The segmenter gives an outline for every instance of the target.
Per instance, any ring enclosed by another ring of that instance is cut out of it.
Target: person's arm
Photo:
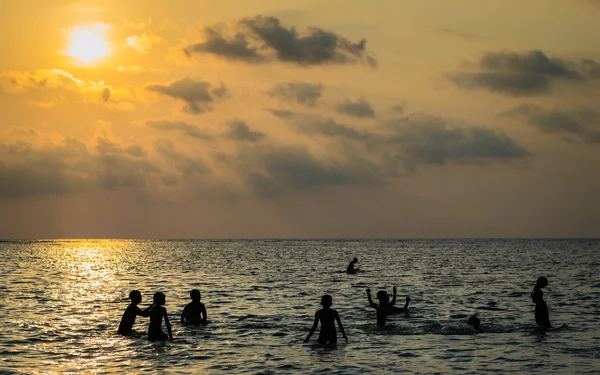
[[[207,314],[206,309],[204,304],[201,304],[201,312],[200,310],[201,318],[201,324],[206,324],[207,322]]]
[[[408,296],[406,296],[404,308],[403,306],[403,310],[407,311],[409,304],[411,300],[412,299]]]
[[[168,336],[170,341],[173,341],[173,338],[171,329],[171,325],[169,321],[167,311],[165,307],[164,310],[164,314],[165,324],[167,328]]]
[[[310,330],[308,335],[304,341],[304,343],[307,343],[312,335],[316,330],[318,325],[319,318],[319,314],[318,310],[315,314],[314,322],[312,327]]]
[[[149,317],[150,315],[150,311],[151,309],[154,305],[154,303],[153,303],[146,308],[147,309],[142,310],[138,308],[137,314],[143,317]]]
[[[186,305],[183,310],[181,316],[180,321],[181,325],[186,325],[186,323],[185,319],[187,315],[187,312],[188,306]]]
[[[397,289],[394,285],[393,290],[393,297],[390,303],[390,305],[394,306],[396,302],[397,290]]]
[[[348,342],[348,339],[345,333],[344,328],[341,321],[339,314],[338,315],[337,310],[335,316],[338,325],[342,334],[344,339]]]
[[[377,309],[377,304],[373,302],[371,295],[371,289],[367,288],[369,289],[366,289],[368,300],[369,304],[374,308]]]

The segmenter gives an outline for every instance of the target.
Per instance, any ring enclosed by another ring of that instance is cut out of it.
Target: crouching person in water
[[[142,310],[137,306],[142,300],[142,296],[139,290],[132,290],[129,294],[129,298],[131,302],[125,311],[122,317],[117,333],[121,335],[128,335],[134,333],[133,329],[132,329],[135,322],[137,316],[148,317],[150,314],[150,310],[153,306],[153,304],[146,309]]]
[[[318,343],[323,344],[329,343],[334,344],[337,342],[337,334],[335,326],[335,322],[336,320],[344,339],[348,341],[345,331],[338,313],[336,310],[330,308],[332,305],[332,297],[329,295],[323,295],[321,301],[322,308],[315,313],[315,318],[314,323],[309,333],[304,342],[308,342],[310,338],[317,328],[319,321],[321,322],[321,326]]]
[[[171,342],[173,339],[171,331],[171,325],[169,321],[166,308],[162,306],[166,303],[166,296],[161,292],[156,292],[153,297],[154,305],[150,311],[150,323],[148,333],[148,340],[153,341],[163,341],[169,339]],[[162,320],[164,316],[166,328],[167,326],[168,337],[162,330]]]
[[[190,325],[203,325],[207,324],[207,315],[205,305],[199,301],[201,301],[201,294],[199,290],[193,289],[190,293],[190,297],[193,301],[186,305],[182,312],[181,317],[181,324],[185,326]]]
[[[546,287],[548,285],[548,281],[546,277],[541,276],[537,279],[536,284],[533,289],[531,295],[532,301],[536,304],[535,311],[535,319],[538,326],[547,328],[551,328],[548,309],[547,305],[543,298],[543,292],[541,289]]]
[[[369,303],[377,312],[377,326],[385,326],[387,320],[387,316],[390,315],[403,312],[407,312],[408,307],[411,300],[409,296],[406,297],[405,304],[403,308],[395,307],[397,291],[396,287],[393,287],[393,296],[392,301],[389,301],[389,296],[385,290],[381,290],[377,292],[377,298],[380,304],[376,304],[372,299],[371,294],[371,289],[366,290]]]
[[[483,332],[483,331],[480,326],[480,319],[473,315],[468,319],[467,324],[474,328],[477,332]]]

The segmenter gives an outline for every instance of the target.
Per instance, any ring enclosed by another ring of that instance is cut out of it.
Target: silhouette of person
[[[337,334],[335,326],[335,322],[336,320],[344,339],[348,342],[348,339],[346,335],[339,315],[337,311],[330,308],[332,305],[332,297],[329,295],[323,295],[321,301],[321,305],[324,307],[315,313],[315,317],[313,325],[311,328],[309,333],[304,342],[308,342],[310,338],[317,328],[319,321],[321,322],[321,327],[319,336],[317,341],[321,344],[329,343],[334,344],[337,342]]]
[[[204,304],[200,302],[201,298],[201,294],[199,290],[193,289],[190,293],[190,297],[192,300],[192,302],[188,303],[183,310],[181,316],[181,324],[185,326],[190,325],[194,325],[207,324],[207,315],[206,310]]]
[[[160,292],[156,292],[153,297],[154,305],[150,311],[150,322],[148,332],[148,340],[153,341],[163,341],[169,339],[171,342],[173,339],[171,331],[171,325],[169,321],[166,308],[163,306],[166,302],[166,298],[164,293]],[[164,317],[166,328],[167,326],[168,337],[162,330],[162,321]]]
[[[393,296],[392,301],[389,301],[389,296],[385,290],[381,290],[377,292],[377,298],[380,304],[377,304],[372,300],[371,295],[371,289],[366,289],[368,299],[369,303],[372,307],[376,309],[377,313],[377,326],[385,326],[387,320],[387,316],[394,314],[403,312],[407,312],[410,300],[412,299],[407,295],[404,307],[402,308],[395,307],[397,290],[396,287],[393,287]]]
[[[129,294],[129,298],[131,302],[128,306],[123,314],[117,333],[121,335],[127,335],[133,332],[133,325],[135,324],[136,316],[140,316],[147,317],[150,315],[150,310],[154,304],[152,304],[142,311],[137,305],[142,302],[142,296],[139,290],[132,290]]]
[[[355,274],[360,270],[355,268],[355,264],[359,261],[358,260],[357,258],[354,258],[349,264],[346,271],[348,275],[349,274]]]
[[[532,301],[535,303],[535,316],[536,324],[541,327],[551,328],[548,309],[547,305],[543,298],[543,293],[542,289],[548,285],[548,281],[546,277],[541,276],[537,280],[531,294]]]
[[[480,319],[473,315],[468,319],[467,324],[471,326],[476,330],[480,332],[484,332],[483,331],[480,327]]]

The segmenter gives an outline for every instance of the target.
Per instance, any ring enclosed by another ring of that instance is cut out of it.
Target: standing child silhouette
[[[346,335],[339,315],[337,311],[330,308],[332,305],[332,297],[329,295],[323,295],[321,301],[322,308],[315,313],[314,323],[309,333],[304,342],[308,342],[310,338],[317,328],[319,321],[321,322],[321,326],[318,343],[323,344],[329,343],[334,344],[337,342],[337,334],[335,326],[336,320],[344,339],[348,342],[348,339]]]
[[[190,297],[193,301],[186,305],[182,312],[181,317],[181,324],[185,326],[190,325],[194,325],[207,324],[207,316],[206,309],[204,304],[200,302],[201,298],[201,294],[199,290],[193,289],[190,293]]]
[[[126,309],[122,317],[117,333],[121,335],[126,335],[130,334],[134,332],[132,328],[138,315],[140,316],[147,317],[150,315],[150,310],[153,306],[153,304],[142,311],[137,305],[142,302],[142,296],[139,290],[132,290],[129,294],[129,298],[131,301],[130,305]]]
[[[154,303],[155,304],[150,311],[150,323],[148,331],[148,340],[153,341],[163,341],[169,339],[171,342],[173,339],[171,331],[171,325],[169,321],[166,308],[163,306],[166,302],[166,298],[163,292],[156,292],[153,297]],[[162,330],[162,321],[164,317],[166,328],[167,326],[168,337]]]
[[[541,276],[537,279],[536,284],[533,289],[531,295],[532,301],[536,304],[535,311],[535,316],[536,324],[541,327],[551,328],[548,309],[547,305],[543,298],[543,293],[542,289],[548,285],[548,281],[546,277]]]

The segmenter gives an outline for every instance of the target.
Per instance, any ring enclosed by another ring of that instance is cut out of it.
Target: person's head
[[[467,324],[472,326],[477,329],[481,328],[480,327],[480,319],[475,316],[472,316],[468,319]]]
[[[356,259],[355,257],[352,262],[353,263],[357,263],[358,261],[357,257]]]
[[[389,297],[386,291],[385,290],[382,290],[378,291],[376,296],[379,301],[381,304],[385,304],[389,303]]]
[[[166,302],[166,297],[164,293],[160,292],[156,292],[153,297],[153,300],[156,305],[160,306],[165,304]]]
[[[547,286],[548,284],[548,280],[546,277],[542,276],[541,276],[537,279],[536,284],[536,286],[539,288],[543,288]]]
[[[131,290],[129,294],[129,299],[130,299],[132,303],[136,303],[137,304],[141,302],[142,300],[142,296],[139,290]]]
[[[321,299],[321,305],[326,308],[328,308],[332,306],[332,296],[330,295],[323,295]]]
[[[195,302],[200,302],[201,298],[201,294],[199,290],[195,289],[194,289],[190,291],[190,298]]]

